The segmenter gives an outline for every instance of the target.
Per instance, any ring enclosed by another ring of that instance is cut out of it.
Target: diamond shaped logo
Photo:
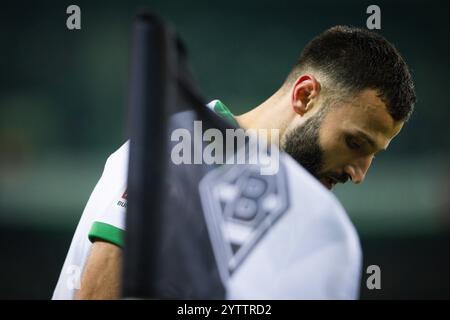
[[[261,175],[259,165],[225,165],[212,171],[205,176],[200,183],[200,195],[210,237],[221,276],[223,281],[229,278],[245,260],[245,259],[287,210],[289,203],[286,177],[284,168],[280,162],[280,169],[276,175]]]

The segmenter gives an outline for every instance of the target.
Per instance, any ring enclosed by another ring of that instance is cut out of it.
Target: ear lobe
[[[293,87],[291,101],[294,112],[302,116],[308,111],[312,108],[311,101],[314,98],[319,94],[320,90],[320,85],[314,76],[308,74],[304,74],[299,77]]]
[[[302,116],[307,112],[307,105],[303,104],[301,99],[294,99],[292,102],[293,111]]]

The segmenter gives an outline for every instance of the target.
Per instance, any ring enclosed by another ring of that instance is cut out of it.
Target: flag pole
[[[174,100],[176,96],[176,88],[171,78],[176,67],[176,54],[173,37],[163,21],[153,14],[141,13],[135,17],[132,34],[132,44],[130,74],[129,76],[128,127],[130,142],[128,173],[128,204],[126,218],[126,228],[133,232],[125,232],[125,242],[123,264],[122,296],[126,298],[157,298],[155,288],[157,269],[157,264],[154,258],[161,238],[159,230],[161,215],[165,169],[167,126],[169,107],[174,105]]]

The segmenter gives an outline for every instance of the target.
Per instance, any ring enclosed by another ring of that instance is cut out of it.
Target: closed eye
[[[361,146],[358,142],[357,143],[355,139],[351,137],[347,137],[346,139],[346,143],[348,147],[349,148],[353,150],[360,150],[361,148]]]

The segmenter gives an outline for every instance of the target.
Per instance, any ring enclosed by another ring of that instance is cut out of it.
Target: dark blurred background
[[[450,135],[450,43],[448,18],[450,7],[446,1],[317,1],[313,3],[304,1],[174,1],[18,1],[2,2],[0,16],[0,298],[50,298],[83,208],[103,169],[106,158],[126,140],[125,128],[131,21],[138,8],[149,7],[173,23],[187,45],[194,73],[207,99],[219,98],[237,114],[260,104],[279,87],[305,44],[323,30],[337,24],[366,27],[366,8],[372,3],[381,7],[381,33],[399,48],[413,72],[419,99],[413,117],[390,147],[388,152],[377,157],[363,185],[338,187],[336,192],[360,233],[364,256],[361,297],[365,299],[398,298],[450,298]],[[66,28],[66,9],[71,3],[81,7],[81,30],[71,31]],[[365,271],[370,264],[380,265],[382,290],[368,290],[365,285],[368,276]]]

